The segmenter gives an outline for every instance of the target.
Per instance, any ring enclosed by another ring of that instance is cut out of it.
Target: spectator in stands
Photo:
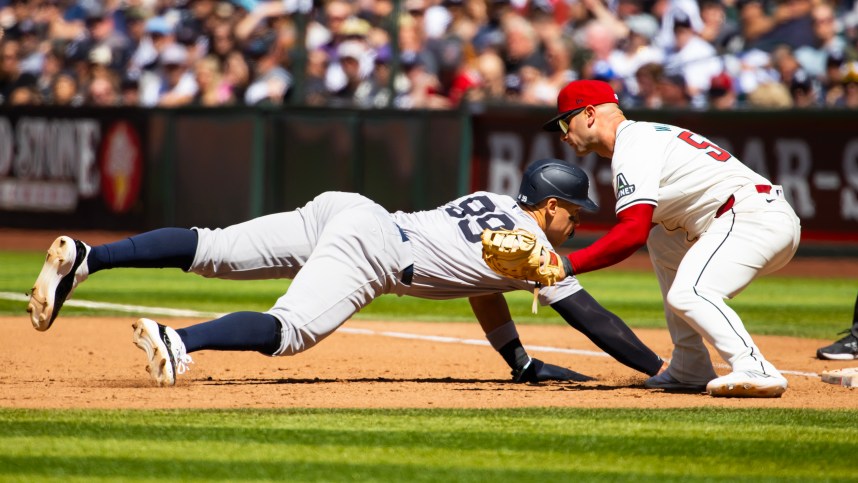
[[[344,81],[341,88],[329,94],[329,105],[342,106],[349,106],[355,104],[356,100],[355,96],[358,88],[364,80],[361,70],[360,64],[362,59],[368,55],[367,48],[363,42],[351,40],[343,42],[339,45],[337,55],[342,72],[344,76]]]
[[[662,65],[658,63],[648,63],[641,66],[635,73],[635,78],[637,86],[637,92],[621,99],[625,106],[638,108],[653,109],[660,108],[664,103],[662,99],[660,86],[664,75],[664,70]]]
[[[771,55],[772,65],[778,75],[780,80],[785,86],[789,86],[792,82],[794,76],[801,68],[790,47],[786,45],[781,45],[774,49]]]
[[[250,67],[241,52],[234,51],[227,54],[224,66],[223,82],[225,86],[231,93],[232,97],[243,102],[245,94],[250,82]]]
[[[775,0],[775,9],[773,14],[774,24],[772,29],[760,36],[750,47],[761,49],[770,52],[780,45],[787,45],[793,49],[803,46],[812,46],[815,42],[813,20],[811,16],[812,0]]]
[[[837,107],[853,109],[858,109],[858,62],[849,62],[845,67],[841,78],[842,92],[840,96],[833,100],[833,106]]]
[[[572,59],[570,43],[564,38],[560,36],[548,39],[544,44],[544,48],[546,63],[548,68],[546,77],[549,84],[558,92],[570,82],[578,78],[577,74],[572,67],[571,63]]]
[[[713,109],[718,110],[730,110],[736,108],[738,104],[738,98],[733,81],[729,74],[725,71],[713,77],[710,83],[710,87],[708,93],[708,106]]]
[[[84,101],[84,97],[79,91],[79,85],[76,76],[72,71],[67,70],[59,73],[56,78],[53,87],[51,99],[53,105],[72,107],[77,107],[83,105]]]
[[[773,81],[760,84],[747,97],[747,104],[751,107],[769,109],[788,109],[793,107],[793,101],[789,91],[785,85],[779,82]]]
[[[139,80],[133,73],[127,73],[122,76],[120,83],[120,104],[124,106],[140,106]]]
[[[164,17],[156,16],[146,20],[144,27],[144,31],[145,35],[137,45],[132,55],[127,67],[128,71],[132,72],[136,75],[141,76],[144,70],[152,70],[157,69],[158,65],[159,56],[164,49],[175,42],[173,31],[173,27]]]
[[[140,80],[141,104],[147,106],[176,107],[189,104],[197,92],[198,87],[194,78],[188,67],[188,52],[186,47],[177,43],[173,43],[164,48],[159,57],[160,69],[144,73]]]
[[[658,86],[663,107],[677,109],[686,109],[691,107],[691,97],[689,94],[685,78],[682,74],[667,74],[661,77]]]
[[[251,80],[244,95],[244,102],[248,105],[282,105],[292,85],[292,76],[281,64],[282,47],[273,33],[269,33],[264,36],[256,39],[246,48],[246,55],[250,59],[251,71]]]
[[[826,62],[829,55],[842,55],[846,48],[846,42],[838,33],[838,27],[834,9],[829,3],[821,2],[814,5],[811,15],[813,20],[814,44],[802,46],[795,50],[795,55],[803,68],[812,76],[817,78],[824,75]]]
[[[802,69],[798,69],[792,77],[789,85],[794,107],[799,108],[810,108],[819,106],[819,101],[814,80]]]
[[[111,107],[120,105],[120,96],[117,85],[113,82],[113,77],[100,76],[93,79],[88,87],[85,101],[85,105],[101,107]]]
[[[775,22],[767,13],[765,9],[763,0],[736,0],[736,6],[739,13],[739,21],[742,40],[742,50],[748,50],[763,36],[773,29]]]
[[[844,63],[844,58],[843,54],[831,53],[827,56],[825,74],[822,80],[822,84],[824,92],[823,104],[826,106],[834,106],[837,100],[843,96],[844,89],[842,82]]]
[[[727,52],[734,51],[741,47],[734,42],[740,33],[737,22],[728,16],[726,7],[723,0],[701,0],[700,12],[702,23],[702,28],[699,34],[702,39],[713,45],[720,54]]]
[[[26,85],[15,88],[11,93],[8,104],[14,106],[38,105],[42,104],[42,98],[37,88],[33,85]]]
[[[504,63],[501,57],[493,50],[488,50],[479,55],[477,62],[477,69],[481,78],[478,99],[487,102],[497,103],[503,101],[507,95],[505,82],[506,72]]]
[[[40,41],[36,23],[32,20],[28,18],[18,22],[17,26],[19,38],[20,52],[20,56],[21,60],[19,64],[22,73],[38,76],[43,67],[44,55],[40,48]]]
[[[674,18],[675,47],[667,56],[665,61],[667,70],[681,73],[686,83],[686,93],[691,97],[695,106],[700,107],[705,106],[705,94],[709,91],[711,79],[722,71],[724,67],[713,46],[704,40],[696,33],[689,17],[677,13]]]
[[[505,40],[504,49],[504,59],[506,63],[506,72],[511,73],[517,73],[522,66],[531,66],[542,72],[547,72],[547,64],[539,49],[539,38],[533,26],[523,17],[519,15],[507,15],[502,25]]]
[[[637,95],[639,91],[635,74],[641,66],[651,63],[662,64],[665,58],[664,51],[651,45],[651,39],[658,33],[658,26],[652,16],[639,15],[627,19],[626,23],[629,27],[627,37],[620,41],[617,48],[609,55],[609,63],[611,69],[623,84],[622,92],[633,95]]]
[[[194,95],[190,104],[200,106],[213,107],[233,104],[235,99],[231,90],[223,81],[222,69],[220,61],[214,55],[209,55],[197,61],[194,66],[194,74],[198,89],[197,93]]]
[[[39,90],[40,95],[46,104],[52,103],[52,88],[57,75],[63,70],[65,61],[63,52],[64,50],[61,42],[54,42],[50,44],[45,53],[41,71],[37,74],[36,85]]]
[[[6,37],[0,45],[0,104],[7,102],[13,91],[20,87],[36,86],[36,77],[32,74],[22,72],[20,68],[21,54],[21,46],[18,40]]]

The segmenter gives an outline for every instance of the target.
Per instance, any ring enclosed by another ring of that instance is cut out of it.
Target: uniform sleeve
[[[619,222],[614,226],[602,237],[588,247],[571,253],[568,257],[571,263],[575,274],[584,273],[613,265],[627,258],[646,243],[649,232],[652,227],[653,205],[642,203],[625,209],[618,214]]]
[[[617,200],[615,210],[616,214],[631,206],[644,203],[657,206],[663,156],[659,156],[659,145],[655,142],[658,138],[658,133],[652,125],[647,123],[637,123],[621,130],[618,134],[616,147],[612,161],[613,186]]]

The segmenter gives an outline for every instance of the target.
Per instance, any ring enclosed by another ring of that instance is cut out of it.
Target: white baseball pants
[[[683,229],[670,232],[660,225],[651,231],[647,244],[651,259],[663,294],[667,324],[674,346],[669,369],[672,376],[682,382],[704,384],[716,376],[703,340],[709,342],[734,371],[761,370],[767,373],[777,373],[776,369],[763,357],[739,317],[724,301],[739,293],[758,276],[778,270],[788,263],[794,255],[800,241],[800,221],[784,197],[780,188],[776,186],[769,195],[745,188],[737,192],[734,206],[712,222],[706,231],[695,241],[689,242]]]

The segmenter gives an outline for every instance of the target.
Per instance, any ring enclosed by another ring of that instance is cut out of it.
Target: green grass
[[[0,479],[7,481],[72,480],[175,481],[179,480],[378,481],[484,482],[611,481],[625,482],[704,481],[785,481],[806,482],[855,481],[854,455],[858,453],[858,415],[853,411],[696,409],[658,410],[545,408],[506,410],[398,410],[66,411],[0,410]]]
[[[239,310],[267,310],[288,287],[288,280],[242,282],[207,279],[173,269],[121,269],[97,273],[77,290],[74,298],[103,302],[188,309],[224,313]],[[729,304],[742,316],[750,333],[822,338],[829,339],[850,325],[858,279],[765,277],[756,281]],[[581,283],[600,303],[623,318],[632,327],[665,328],[661,297],[655,277],[650,271],[628,272],[606,270],[582,275]],[[408,297],[382,296],[357,315],[356,319],[444,321],[475,322],[467,300],[431,301]],[[0,252],[0,291],[24,294],[38,275],[44,255],[40,252]],[[551,308],[542,308],[537,316],[530,313],[531,294],[524,292],[506,294],[516,323],[565,324]],[[24,315],[23,303],[0,299],[0,315]],[[96,310],[65,307],[62,315],[127,315]]]
[[[648,410],[614,409],[529,408],[509,410],[173,410],[165,411],[0,409],[0,481],[314,481],[467,482],[471,481],[558,482],[614,481],[621,482],[783,481],[806,482],[858,481],[852,464],[858,451],[858,410],[746,409],[709,408]],[[288,286],[288,281],[238,282],[206,279],[174,270],[125,270],[99,272],[79,288],[74,299],[219,312],[267,309]],[[743,316],[751,332],[827,338],[849,325],[857,280],[772,277],[759,280],[730,304]],[[605,271],[580,276],[583,285],[604,305],[622,316],[633,327],[664,327],[660,294],[653,273]],[[356,318],[475,322],[466,299],[442,302],[384,296],[372,303]],[[35,252],[0,252],[0,291],[24,294],[38,273],[44,254]],[[518,323],[564,324],[552,310],[544,307],[536,317],[529,313],[530,294],[521,292],[507,296]],[[25,317],[24,304],[0,299],[0,314]],[[122,313],[66,307],[62,315],[127,315]]]

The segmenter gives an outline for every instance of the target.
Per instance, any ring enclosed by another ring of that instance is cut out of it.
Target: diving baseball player
[[[572,273],[578,274],[606,267],[623,260],[646,243],[663,294],[665,313],[674,348],[668,369],[646,381],[645,387],[668,389],[704,389],[714,396],[778,397],[787,389],[787,379],[762,355],[736,313],[725,303],[759,276],[778,270],[794,256],[800,240],[800,221],[784,197],[783,190],[744,165],[730,153],[700,135],[676,126],[627,120],[619,108],[616,94],[606,82],[588,80],[571,82],[558,94],[558,115],[544,125],[544,130],[561,132],[561,139],[582,155],[593,152],[611,160],[618,222],[607,234],[588,247],[568,255]],[[702,340],[707,340],[730,365],[733,372],[718,378]]]
[[[294,279],[286,293],[266,312],[238,312],[176,331],[145,318],[133,323],[135,343],[147,353],[149,374],[160,385],[172,385],[192,360],[189,354],[199,350],[257,351],[267,355],[292,355],[313,347],[376,297],[388,293],[435,299],[467,297],[490,343],[511,367],[514,381],[587,380],[586,376],[530,358],[522,346],[503,293],[514,290],[534,291],[534,283],[500,276],[488,268],[481,255],[481,234],[485,228],[522,228],[537,234],[546,247],[557,246],[573,235],[581,209],[593,210],[597,207],[588,197],[589,181],[584,171],[558,160],[540,160],[526,170],[518,198],[478,191],[430,211],[393,214],[360,194],[327,191],[296,211],[268,215],[222,229],[192,228],[163,228],[97,247],[63,236],[55,240],[34,286],[27,309],[36,330],[50,329],[64,302],[83,280],[101,270],[123,267],[173,267],[208,277],[242,280],[285,278]],[[618,317],[602,308],[572,276],[539,292],[541,304],[549,304],[570,324],[623,364],[652,376],[661,371],[664,362],[644,345]]]

